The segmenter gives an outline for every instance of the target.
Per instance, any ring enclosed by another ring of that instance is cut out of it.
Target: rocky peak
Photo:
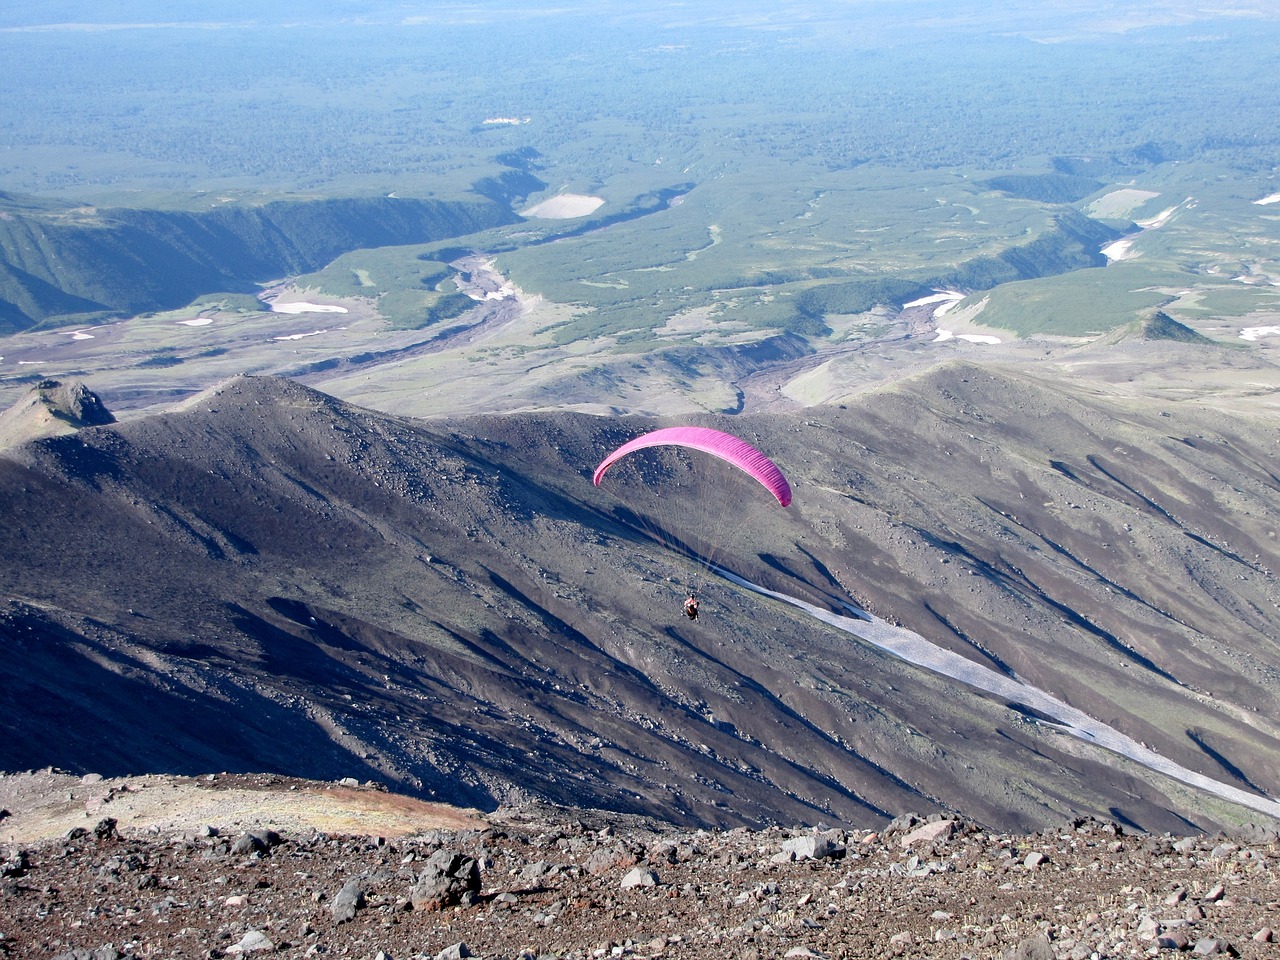
[[[80,381],[70,380],[45,379],[38,382],[26,396],[0,415],[0,448],[14,445],[43,437],[69,433],[86,427],[106,425],[117,421],[96,394]]]
[[[1191,343],[1211,343],[1209,339],[1200,334],[1161,311],[1157,310],[1150,316],[1141,321],[1139,337],[1145,340],[1172,340]]]
[[[77,428],[115,423],[115,418],[102,402],[100,398],[81,382],[46,379],[39,382],[34,389],[35,395],[52,416]]]

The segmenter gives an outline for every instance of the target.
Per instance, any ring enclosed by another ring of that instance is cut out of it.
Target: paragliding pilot
[[[691,593],[684,603],[684,612],[690,620],[698,620],[698,601],[695,595]]]

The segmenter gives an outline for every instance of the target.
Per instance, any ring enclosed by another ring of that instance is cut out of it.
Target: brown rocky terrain
[[[263,777],[146,778],[132,785],[46,774],[0,778],[0,795],[14,808],[0,827],[55,834],[0,845],[0,956],[114,960],[124,957],[338,956],[368,958],[635,958],[900,957],[1074,960],[1151,956],[1275,957],[1280,909],[1280,848],[1273,830],[1226,836],[1135,835],[1115,823],[1083,818],[1029,835],[1007,835],[958,818],[902,816],[875,832],[833,824],[802,828],[689,830],[613,813],[533,807],[475,818],[419,804],[414,828],[412,802],[381,791]],[[320,805],[330,817],[343,808],[360,810],[369,829],[351,832],[319,828],[314,818]],[[66,830],[59,811],[68,793],[82,797],[79,825]],[[164,826],[106,816],[129,812],[166,807]],[[260,797],[259,817],[242,820],[236,794]],[[207,798],[227,801],[232,809],[210,815]]]
[[[322,783],[272,775],[211,774],[196,778],[165,775],[107,778],[93,773],[82,777],[50,770],[0,775],[0,809],[7,811],[0,828],[0,838],[19,845],[56,839],[101,817],[110,816],[122,833],[155,835],[191,832],[216,822],[225,831],[253,829],[264,823],[294,833],[310,831],[395,837],[429,829],[473,830],[483,825],[478,812],[390,793],[377,785],[356,782]]]

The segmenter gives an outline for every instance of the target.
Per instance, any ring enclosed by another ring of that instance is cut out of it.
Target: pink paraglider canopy
[[[675,427],[660,429],[643,435],[621,446],[608,455],[595,470],[593,480],[598,487],[607,470],[620,459],[635,451],[654,446],[675,445],[697,450],[713,455],[743,470],[767,488],[782,506],[790,505],[792,497],[790,486],[779,468],[763,453],[748,443],[731,435],[714,429],[698,427]]]

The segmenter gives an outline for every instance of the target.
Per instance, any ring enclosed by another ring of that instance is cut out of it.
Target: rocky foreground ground
[[[0,924],[0,957],[117,960],[123,957],[335,956],[387,960],[418,958],[763,958],[767,957],[1103,958],[1168,955],[1280,956],[1280,844],[1273,829],[1249,828],[1236,837],[1130,835],[1116,824],[1087,819],[1031,836],[995,835],[962,820],[901,817],[879,832],[833,828],[689,831],[595,813],[526,810],[388,837],[325,833],[271,805],[282,794],[317,797],[316,785],[224,776],[188,793],[261,791],[264,822],[255,827],[174,829],[183,794],[90,782],[71,791],[57,777],[39,782],[62,790],[60,807],[11,788],[23,809],[0,820]],[[149,790],[167,810],[169,827],[142,826],[140,807],[121,798]],[[64,827],[58,816],[74,806],[85,824],[43,838],[36,826]],[[388,797],[392,829],[403,830],[405,806]],[[378,806],[376,789],[340,795],[364,794],[362,810]],[[128,825],[104,813],[131,810]],[[314,813],[316,800],[298,803]]]

